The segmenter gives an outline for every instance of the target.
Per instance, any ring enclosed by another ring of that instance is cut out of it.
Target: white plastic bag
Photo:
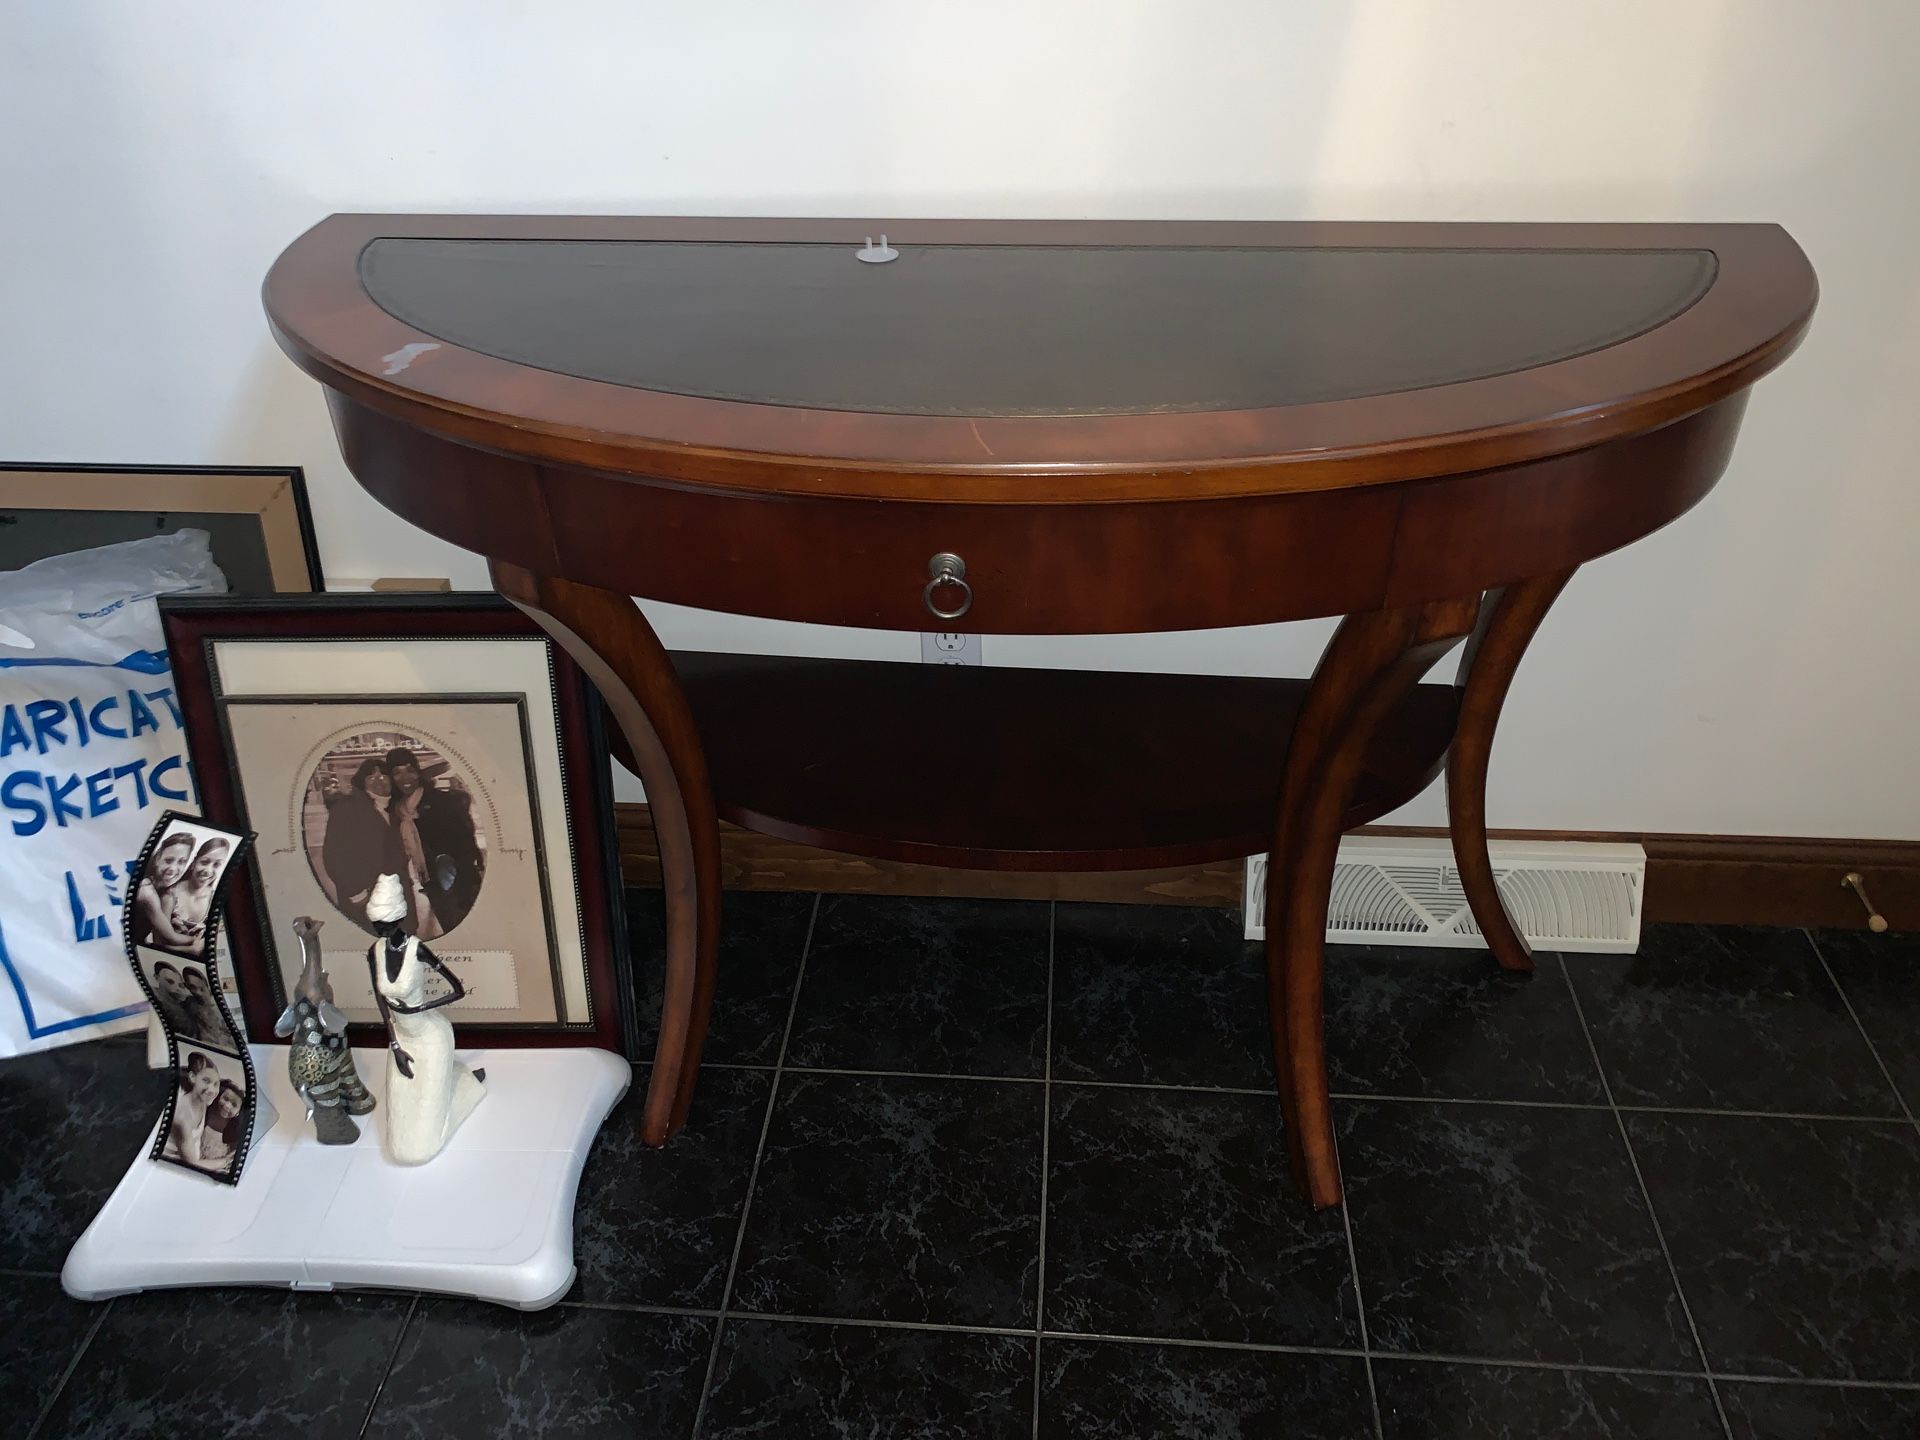
[[[226,582],[212,558],[207,531],[187,530],[46,559],[0,576],[0,1057],[143,1026],[148,1006],[126,963],[119,917],[134,858],[161,809],[199,809],[154,598],[162,593],[225,592]]]

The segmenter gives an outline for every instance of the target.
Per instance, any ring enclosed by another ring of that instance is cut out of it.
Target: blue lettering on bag
[[[164,687],[151,691],[126,690],[103,697],[88,707],[79,695],[63,701],[43,698],[0,707],[0,756],[31,749],[44,756],[51,749],[72,744],[85,749],[98,735],[122,740],[165,729],[158,710],[162,710],[177,730],[185,728],[173,688]],[[124,704],[129,722],[126,726],[113,724],[108,718]]]
[[[145,777],[145,760],[141,759],[114,768],[113,775],[116,780],[124,776],[129,776],[134,780],[137,799],[136,809],[144,809],[150,804]]]
[[[33,729],[36,752],[43,755],[47,752],[50,740],[53,745],[65,745],[67,737],[62,727],[67,715],[66,706],[58,701],[42,699],[29,702],[25,708]]]
[[[28,769],[15,772],[0,783],[0,808],[13,813],[10,822],[13,833],[22,837],[37,834],[50,823],[64,830],[70,822],[107,815],[123,807],[127,797],[118,782],[129,779],[133,782],[133,809],[145,809],[157,799],[197,804],[197,789],[190,766],[181,755],[170,755],[149,765],[145,757],[87,774],[60,775]]]
[[[129,738],[126,729],[107,725],[101,718],[103,712],[118,707],[121,698],[117,695],[109,695],[95,703],[88,715],[90,726],[95,733],[118,739]]]
[[[46,809],[33,795],[26,793],[32,787],[36,787],[40,778],[37,772],[27,770],[16,772],[0,784],[0,806],[30,815],[30,820],[12,820],[12,830],[16,835],[29,836],[37,833],[46,826]]]
[[[63,780],[56,776],[48,775],[43,778],[50,810],[57,824],[63,829],[70,819],[79,820],[85,817],[85,811],[77,804],[70,802],[68,797],[80,788],[82,778],[77,775],[69,775]]]
[[[74,936],[76,944],[110,937],[111,933],[109,922],[105,916],[89,915],[79,894],[73,873],[69,871],[65,876],[69,902],[73,920]]]
[[[14,706],[8,705],[0,715],[0,757],[4,757],[15,749],[27,749],[31,743],[19,714]]]
[[[88,775],[86,781],[90,815],[95,817],[119,809],[119,799],[112,791],[113,769],[104,769]]]
[[[179,756],[169,756],[152,767],[147,776],[147,785],[154,794],[171,800],[188,801],[192,798],[186,790],[174,790],[163,787],[160,782],[161,775],[170,770],[181,768],[183,762]]]

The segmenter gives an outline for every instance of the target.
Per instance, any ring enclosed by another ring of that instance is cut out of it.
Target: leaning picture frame
[[[614,838],[605,724],[598,694],[573,660],[516,608],[492,593],[163,599],[160,610],[205,815],[259,835],[231,897],[228,932],[250,1041],[267,1044],[301,962],[291,923],[302,914],[321,920],[320,945],[354,1044],[383,1045],[366,956],[374,938],[365,907],[379,875],[398,874],[406,897],[408,932],[420,935],[460,976],[468,996],[447,1011],[463,1046],[598,1046],[634,1058],[638,1045]]]
[[[207,531],[213,555],[234,594],[315,593],[325,587],[303,472],[300,467],[115,465],[0,461],[0,570],[13,569],[55,555],[192,528]]]

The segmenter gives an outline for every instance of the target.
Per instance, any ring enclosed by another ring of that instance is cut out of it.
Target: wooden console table
[[[1487,855],[1483,787],[1495,724],[1519,657],[1575,567],[1672,521],[1709,491],[1725,468],[1751,384],[1787,356],[1809,322],[1817,291],[1808,260],[1779,227],[755,220],[341,215],[296,240],[267,277],[264,301],[282,347],[325,388],[346,462],[368,491],[411,523],[488,557],[495,583],[587,667],[619,722],[657,823],[668,910],[665,1001],[645,1112],[646,1138],[664,1143],[688,1113],[712,996],[720,906],[716,818],[841,851],[958,866],[1039,870],[1140,869],[1269,852],[1268,957],[1275,1066],[1295,1173],[1316,1207],[1340,1199],[1322,1045],[1322,937],[1340,833],[1405,802],[1444,768],[1461,882],[1500,965],[1529,969],[1526,945],[1504,916]],[[976,669],[667,653],[629,596],[780,619],[896,629],[1038,634],[1168,631],[1343,615],[1310,681]],[[1452,685],[1418,683],[1440,656],[1466,642]]]

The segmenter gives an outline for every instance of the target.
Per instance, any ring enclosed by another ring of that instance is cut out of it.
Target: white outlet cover
[[[923,663],[955,665],[981,665],[981,636],[954,632],[921,632],[921,656]]]

